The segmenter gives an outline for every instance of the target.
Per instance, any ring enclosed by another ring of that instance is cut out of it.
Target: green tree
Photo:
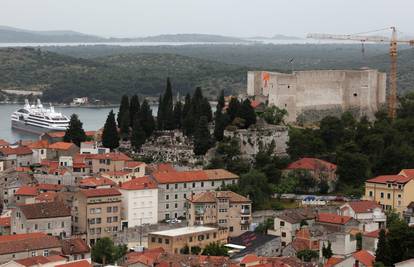
[[[114,259],[118,264],[124,262],[124,258],[128,251],[128,248],[126,244],[122,244],[115,246],[114,255]]]
[[[208,122],[206,117],[202,115],[199,122],[194,135],[194,151],[195,155],[204,155],[212,145],[210,133],[208,127]]]
[[[108,237],[104,237],[100,239],[92,246],[91,256],[93,261],[104,265],[113,263],[116,261],[115,254],[115,247],[113,241]]]
[[[163,96],[162,105],[162,129],[167,130],[172,130],[175,128],[174,111],[173,98],[172,91],[172,87],[170,79],[171,78],[167,78],[166,90]]]
[[[331,244],[329,241],[328,244],[325,248],[325,243],[323,243],[322,252],[322,256],[326,259],[328,259],[332,257],[333,253],[331,248]]]
[[[361,233],[357,233],[356,236],[356,246],[358,251],[361,250],[362,250],[362,235]]]
[[[253,204],[253,208],[257,209],[268,204],[268,200],[271,194],[272,194],[272,190],[269,186],[267,178],[265,174],[256,170],[252,169],[247,173],[241,175],[239,182],[240,193],[245,196],[249,196]]]
[[[146,134],[143,128],[142,129],[141,123],[138,117],[136,117],[133,125],[131,139],[131,143],[133,147],[137,150],[145,143],[146,139]]]
[[[177,101],[174,107],[174,124],[175,124],[174,128],[179,129],[183,128],[182,127],[182,122],[183,118],[182,113],[182,109],[183,107],[181,102],[179,101]]]
[[[284,118],[288,115],[287,110],[278,108],[279,107],[272,105],[274,106],[267,107],[263,113],[259,115],[261,116],[260,117],[264,119],[267,123],[275,125],[279,125],[283,123],[284,123]]]
[[[188,245],[185,245],[184,247],[180,249],[180,254],[184,254],[188,255],[190,253],[190,249],[189,249]]]
[[[146,138],[149,138],[152,134],[155,129],[155,121],[153,116],[152,111],[149,105],[147,100],[145,99],[142,104],[141,109],[141,123],[140,123],[142,127],[145,132],[146,136]]]
[[[126,110],[123,114],[121,118],[120,131],[120,135],[122,140],[127,140],[129,139],[130,129],[130,115],[129,110]]]
[[[201,255],[216,256],[228,256],[228,248],[223,245],[225,244],[221,244],[219,242],[215,242],[208,244],[204,249]]]
[[[201,253],[202,249],[198,246],[192,246],[190,250],[192,255],[199,255]]]
[[[133,125],[135,117],[141,118],[140,117],[140,105],[139,98],[136,94],[131,97],[130,102],[129,108],[130,122],[131,123],[130,126],[133,127]]]
[[[191,96],[188,92],[185,97],[184,105],[183,108],[182,113],[182,117],[185,118],[190,110],[191,106]]]
[[[337,169],[337,173],[339,177],[340,181],[346,184],[353,184],[360,185],[371,175],[370,170],[370,165],[369,160],[367,156],[361,153],[341,152],[338,156]]]
[[[113,110],[111,110],[106,120],[102,134],[102,143],[104,147],[112,149],[119,147],[119,137],[117,128],[115,120],[115,116],[113,112]]]
[[[221,110],[225,107],[225,101],[224,90],[221,90],[217,99],[217,108],[218,110],[220,106]]]
[[[123,95],[121,99],[121,102],[117,116],[117,124],[120,125],[121,125],[121,121],[124,116],[125,113],[128,112],[129,112],[129,99],[127,95]]]
[[[245,128],[247,128],[251,125],[255,124],[256,122],[256,114],[253,108],[249,99],[247,97],[242,103],[238,111],[238,117],[243,118],[245,121]]]
[[[240,103],[238,99],[236,97],[232,97],[230,101],[228,106],[227,113],[231,122],[236,118],[239,112],[240,107]]]
[[[311,262],[313,258],[314,259],[317,259],[319,256],[317,251],[311,250],[305,249],[307,250],[302,250],[297,252],[296,255],[297,258],[301,259],[306,262]]]
[[[328,117],[323,118],[320,123],[320,131],[321,137],[324,141],[328,150],[331,151],[335,150],[336,146],[340,143],[344,134],[344,128],[343,124],[341,120],[335,117],[331,116],[326,116]]]
[[[164,107],[163,109],[162,95],[160,95],[159,98],[158,102],[157,119],[157,129],[159,130],[163,130],[163,122],[164,120],[163,115]]]
[[[66,129],[65,134],[63,140],[66,142],[71,142],[75,144],[79,147],[80,147],[80,143],[85,141],[86,139],[86,135],[84,130],[83,129],[83,123],[81,122],[76,114],[72,114],[70,119],[68,128]]]
[[[389,244],[386,237],[386,233],[384,229],[380,229],[377,247],[375,254],[376,255],[375,260],[376,262],[380,262],[384,264],[386,266],[390,266],[392,265],[391,258],[391,252]]]
[[[224,137],[224,131],[226,126],[228,125],[229,121],[228,115],[222,112],[222,109],[219,108],[219,105],[217,105],[217,109],[215,113],[215,119],[214,132],[214,136],[217,141],[222,141]]]
[[[265,222],[259,223],[259,224],[255,229],[254,231],[258,233],[267,234],[268,229],[273,229],[274,227],[274,220],[273,218],[269,218],[264,221]]]

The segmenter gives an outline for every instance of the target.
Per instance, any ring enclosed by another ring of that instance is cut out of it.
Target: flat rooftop
[[[150,232],[150,234],[154,235],[158,235],[174,237],[177,236],[186,235],[204,232],[217,230],[217,229],[212,227],[198,226],[189,226],[191,227],[186,227],[178,228],[167,230],[162,231]]]

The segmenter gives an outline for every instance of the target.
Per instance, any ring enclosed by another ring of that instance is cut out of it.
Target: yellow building
[[[365,182],[365,195],[364,199],[373,200],[381,204],[384,210],[396,210],[401,216],[407,207],[414,199],[414,169],[403,169],[399,174],[395,175],[384,175],[380,176],[370,179]]]

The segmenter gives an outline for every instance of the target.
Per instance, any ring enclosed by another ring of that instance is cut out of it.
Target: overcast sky
[[[237,36],[243,36],[284,34],[302,36],[309,32],[344,33],[353,33],[369,31],[395,25],[403,32],[409,34],[414,34],[414,0],[409,0],[0,0],[0,25],[4,25],[35,30],[54,30],[69,29],[86,33],[105,36],[126,37],[181,33],[204,33]]]

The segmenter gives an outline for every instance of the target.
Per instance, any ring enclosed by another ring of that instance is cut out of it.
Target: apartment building
[[[249,227],[252,221],[251,212],[251,201],[245,197],[230,191],[209,191],[196,194],[189,197],[187,206],[188,210],[187,218],[190,226],[199,225],[213,225],[221,228],[227,229],[230,237],[238,236],[249,230]]]
[[[222,186],[238,183],[239,176],[223,169],[214,169],[210,170],[175,171],[155,172],[151,176],[158,184],[159,191],[158,212],[158,220],[182,217],[186,217],[187,211],[186,204],[187,198],[194,194],[209,191],[213,191]]]
[[[218,242],[224,244],[227,242],[228,235],[226,230],[221,230],[217,228],[201,226],[189,226],[191,227],[186,227],[167,230],[162,231],[152,232],[148,234],[148,249],[159,248],[163,248],[165,252],[177,254],[181,252],[183,248],[188,247],[191,252],[191,247],[198,247],[202,249],[206,246],[211,243]]]
[[[25,146],[19,146],[14,148],[10,147],[6,147],[0,148],[0,158],[4,163],[4,169],[19,167],[25,166],[29,166],[32,164],[33,160],[32,158],[33,152],[31,149]]]
[[[81,190],[75,194],[74,198],[72,214],[73,214],[73,233],[78,234],[86,234],[88,245],[94,245],[98,238],[111,237],[116,233],[117,233],[120,227],[121,209],[121,194],[117,189],[111,188],[104,188],[100,189],[95,189]]]
[[[407,207],[414,199],[414,169],[402,169],[399,174],[395,175],[386,175],[378,176],[374,178],[370,179],[365,182],[365,194],[364,199],[368,200],[372,200],[378,203],[382,206],[384,210],[394,210],[401,215],[403,214]]]
[[[124,170],[127,161],[131,161],[133,160],[123,153],[115,152],[100,154],[77,154],[75,157],[74,162],[79,163],[85,163],[87,167],[89,167],[91,173],[100,173],[114,171],[119,171]]]
[[[386,215],[383,210],[381,206],[377,202],[369,200],[363,200],[359,201],[353,201],[346,203],[339,208],[339,215],[346,216],[350,216],[357,220],[361,223],[363,232],[371,232],[381,228],[385,227],[386,221]]]
[[[54,236],[65,237],[69,237],[71,234],[71,228],[72,224],[71,219],[71,210],[61,202],[41,202],[43,203],[38,203],[18,205],[15,209],[12,210],[11,223],[11,233],[18,234],[41,232]]]
[[[122,208],[121,212],[122,220],[122,228],[138,226],[144,224],[156,224],[158,221],[158,187],[155,181],[146,176],[142,177],[136,178],[126,182],[121,185],[119,190],[122,195]]]

